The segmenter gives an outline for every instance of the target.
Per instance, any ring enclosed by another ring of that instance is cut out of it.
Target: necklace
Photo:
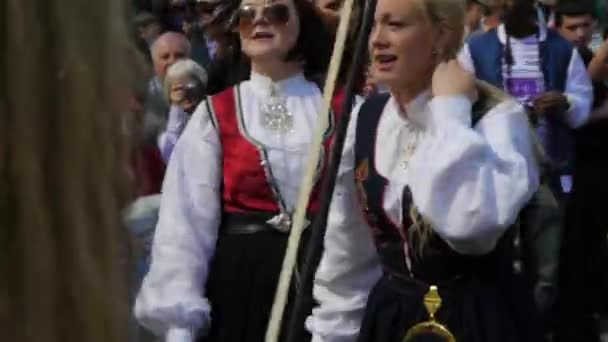
[[[276,85],[272,85],[269,99],[261,106],[262,118],[262,125],[270,131],[280,133],[287,133],[293,130],[293,116],[287,108],[285,98],[279,95],[278,89]]]

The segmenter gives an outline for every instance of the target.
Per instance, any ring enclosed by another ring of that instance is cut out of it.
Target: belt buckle
[[[285,233],[289,232],[292,222],[291,215],[287,214],[289,213],[282,212],[269,219],[266,223],[274,228],[280,232]]]
[[[288,233],[291,229],[292,223],[292,215],[286,212],[281,212],[265,222],[280,232],[284,233]],[[306,219],[304,221],[304,228],[309,227],[310,221]]]
[[[442,300],[439,294],[438,286],[431,285],[424,298],[424,304],[429,316],[429,320],[416,324],[407,331],[402,341],[405,342],[414,342],[416,337],[427,335],[432,335],[437,336],[448,342],[456,342],[454,335],[450,332],[448,328],[437,321],[435,315],[440,308],[442,303]]]

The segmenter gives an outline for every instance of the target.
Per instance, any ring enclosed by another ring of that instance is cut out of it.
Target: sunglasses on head
[[[289,9],[287,5],[278,3],[280,4],[268,4],[263,6],[245,5],[240,8],[237,12],[235,18],[239,29],[250,29],[254,24],[260,20],[270,25],[284,25],[289,21],[290,17]]]

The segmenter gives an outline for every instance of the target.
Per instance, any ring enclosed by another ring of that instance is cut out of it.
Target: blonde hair
[[[445,40],[445,44],[438,49],[437,54],[438,61],[446,61],[456,58],[458,53],[462,47],[464,38],[465,16],[465,4],[464,0],[414,0],[416,4],[424,17],[429,21],[431,25],[439,29],[441,34],[446,35]],[[412,203],[409,214],[412,224],[408,229],[410,241],[417,241],[417,246],[416,253],[421,256],[424,247],[428,242],[433,233],[431,225],[418,211],[414,203]]]
[[[462,47],[464,39],[465,23],[465,10],[466,8],[464,0],[415,0],[424,15],[430,22],[434,26],[440,29],[441,34],[448,34],[445,44],[438,52],[437,50],[439,60],[446,61],[455,58]]]
[[[0,167],[0,318],[3,340],[25,342],[93,342],[126,341],[129,321],[127,270],[128,252],[125,235],[121,225],[121,211],[127,199],[126,144],[122,135],[122,113],[130,91],[134,51],[128,39],[125,2],[120,0],[94,1],[66,0],[7,0],[0,3],[0,69],[2,73],[0,85]]]
[[[189,77],[195,77],[206,89],[208,81],[208,75],[204,68],[194,61],[190,59],[183,59],[176,62],[168,68],[163,85],[163,93],[167,102],[170,103],[170,96],[171,86],[173,82]]]

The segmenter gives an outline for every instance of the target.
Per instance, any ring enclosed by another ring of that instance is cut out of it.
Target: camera
[[[191,80],[184,85],[184,98],[189,101],[193,103],[198,103],[204,99],[205,93],[205,87],[200,81],[196,80]]]

